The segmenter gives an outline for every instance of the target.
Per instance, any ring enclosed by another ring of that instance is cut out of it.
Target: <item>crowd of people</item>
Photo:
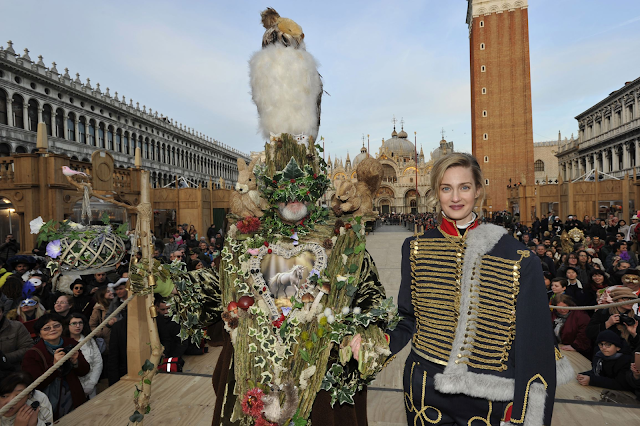
[[[82,276],[51,277],[45,266],[45,259],[36,255],[18,255],[19,246],[10,234],[0,249],[0,408],[7,403],[51,367],[114,312],[129,296],[127,286],[130,257],[125,257],[113,270]],[[31,426],[50,424],[95,396],[99,386],[111,386],[127,373],[127,309],[125,308],[55,372],[45,380],[28,396],[0,417],[0,425]],[[165,242],[154,238],[154,257],[163,263],[177,260],[183,262],[187,270],[217,267],[222,249],[224,232],[213,225],[200,238],[193,225],[184,224]],[[174,358],[181,365],[183,355],[201,355],[205,349],[179,340],[180,326],[171,320],[166,302],[160,297],[156,297],[157,323],[165,358]],[[140,250],[132,250],[128,241],[129,256],[141,256]]]
[[[634,352],[640,352],[640,338],[638,332],[638,304],[631,303],[640,297],[640,271],[638,267],[638,236],[640,220],[637,215],[632,216],[630,225],[611,214],[605,219],[586,216],[581,220],[571,214],[563,223],[560,217],[553,215],[536,218],[530,227],[524,226],[516,217],[504,212],[494,216],[492,221],[507,228],[512,235],[528,247],[541,261],[550,306],[557,308],[552,310],[551,319],[557,344],[561,350],[575,351],[592,360],[592,369],[578,374],[577,379],[580,384],[619,390],[634,391],[640,400],[640,373],[635,363]],[[621,306],[595,310],[571,310],[562,308],[626,302],[630,302]],[[563,247],[563,232],[568,232],[577,228],[581,233],[574,239],[564,236],[565,243]]]
[[[505,211],[481,220],[505,227],[511,235],[529,248],[541,261],[550,306],[556,307],[551,312],[551,321],[559,348],[566,351],[576,351],[592,361],[592,370],[580,373],[577,377],[579,384],[596,386],[619,390],[634,391],[640,400],[640,373],[635,363],[634,354],[640,351],[640,337],[638,333],[638,303],[597,310],[569,310],[562,307],[589,306],[628,301],[640,298],[640,269],[638,265],[640,222],[638,215],[632,217],[629,224],[610,213],[606,219],[586,216],[581,220],[571,214],[564,222],[558,215],[543,216],[534,220],[531,226],[525,226],[517,216]],[[379,216],[383,224],[404,226],[411,230],[423,232],[438,226],[434,213],[396,214],[392,213]],[[580,242],[570,241],[568,250],[562,243],[562,234],[576,228],[582,232]]]

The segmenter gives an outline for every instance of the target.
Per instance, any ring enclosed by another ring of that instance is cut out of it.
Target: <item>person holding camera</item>
[[[16,255],[20,249],[20,245],[19,244],[12,234],[8,234],[5,239],[5,241],[0,247],[0,264],[6,264],[7,260],[12,257]]]
[[[46,395],[42,391],[34,390],[5,413],[0,419],[0,426],[44,426],[53,424],[53,417],[51,405]],[[0,408],[4,407],[9,402],[26,388],[33,383],[33,379],[28,373],[22,372],[14,372],[0,382]]]
[[[22,370],[28,373],[33,377],[39,377],[75,347],[78,342],[72,338],[62,338],[63,326],[64,319],[59,315],[54,313],[48,313],[39,318],[34,325],[34,332],[42,339],[26,352],[22,364]],[[86,400],[85,392],[79,378],[90,373],[90,365],[79,350],[55,372],[44,380],[37,388],[46,394],[50,401],[53,408],[54,421],[83,404]]]
[[[594,313],[587,328],[587,336],[594,341],[602,331],[610,330],[620,337],[622,340],[621,352],[627,354],[631,354],[634,348],[636,348],[640,342],[640,338],[637,333],[638,321],[632,309],[633,304],[611,307],[612,308],[598,310]],[[628,287],[618,286],[611,289],[609,293],[612,302],[616,302],[631,301],[637,298],[635,294]]]

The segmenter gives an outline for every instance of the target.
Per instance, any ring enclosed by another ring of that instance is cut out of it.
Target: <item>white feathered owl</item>
[[[283,18],[271,7],[261,13],[262,22],[266,30],[263,37],[262,50],[254,54],[250,60],[250,76],[252,92],[252,98],[258,109],[260,130],[266,141],[273,134],[287,133],[293,135],[305,134],[316,139],[320,123],[321,99],[323,93],[321,78],[317,70],[317,64],[313,56],[305,50],[304,35],[300,26],[291,19]]]

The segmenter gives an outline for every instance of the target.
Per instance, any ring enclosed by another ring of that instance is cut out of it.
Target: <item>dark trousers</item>
[[[491,401],[484,399],[471,397],[461,394],[444,394],[437,391],[434,387],[434,379],[435,375],[443,372],[444,366],[440,366],[424,359],[412,351],[408,357],[405,365],[403,382],[405,409],[409,426],[445,425],[449,426],[499,426],[510,403]]]

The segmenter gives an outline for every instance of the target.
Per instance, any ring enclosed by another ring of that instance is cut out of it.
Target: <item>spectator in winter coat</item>
[[[565,309],[556,309],[552,311],[552,319],[554,327],[554,334],[559,348],[566,351],[577,351],[589,359],[592,354],[592,341],[587,337],[586,330],[591,318],[585,312]],[[552,306],[562,307],[577,306],[570,296],[559,294],[551,302]]]
[[[111,332],[109,344],[109,355],[107,358],[107,365],[106,367],[109,386],[111,386],[119,381],[121,377],[127,374],[127,330],[126,311],[125,309],[123,320],[117,321],[111,329]]]
[[[79,378],[89,373],[91,368],[79,350],[53,374],[49,376],[36,388],[47,394],[52,404],[55,421],[69,412],[78,407],[87,400],[81,384]],[[37,320],[34,329],[41,340],[28,350],[23,359],[22,364],[23,370],[29,373],[34,377],[40,377],[51,367],[65,356],[65,348],[77,345],[77,341],[70,338],[62,338],[63,324],[64,319],[56,314],[46,314]]]
[[[95,295],[96,303],[93,309],[92,314],[89,320],[89,325],[92,332],[98,325],[102,323],[107,316],[107,311],[114,296],[112,292],[107,288],[100,288]],[[116,323],[117,319],[116,318],[112,318],[109,323],[98,332],[95,336],[95,338],[100,338],[104,339],[105,345],[108,351],[109,345],[109,340],[112,326]]]
[[[592,359],[592,370],[577,374],[577,381],[584,386],[596,386],[616,390],[633,390],[628,382],[626,377],[630,367],[632,356],[621,353],[622,339],[611,330],[605,330],[598,334],[596,342],[598,346],[599,350]]]
[[[90,370],[88,374],[79,378],[86,396],[90,399],[96,396],[96,386],[103,370],[103,362],[100,350],[94,338],[91,338],[88,342],[84,344],[80,350],[90,366]],[[70,316],[68,324],[65,330],[65,334],[79,342],[82,340],[91,332],[89,326],[87,318],[81,313],[74,312]]]
[[[169,239],[169,241],[165,246],[163,251],[163,255],[166,259],[170,259],[172,253],[176,251],[178,247],[178,245],[175,241],[175,239],[172,235]]]
[[[624,353],[631,353],[633,349],[637,347],[640,342],[640,338],[637,332],[638,322],[630,304],[621,306],[597,310],[593,315],[587,329],[587,334],[591,339],[595,339],[601,331],[609,330],[621,337],[623,341],[621,348]],[[635,299],[636,295],[628,288],[621,286],[610,288],[609,294],[612,302],[630,301]]]
[[[556,272],[554,263],[552,259],[546,255],[546,249],[544,245],[542,244],[538,244],[535,251],[537,255],[540,259],[542,263],[547,265],[548,271],[549,272],[554,276],[555,276]]]
[[[6,357],[7,361],[14,369],[19,370],[22,359],[29,348],[33,347],[33,341],[30,334],[22,323],[10,320],[5,317],[3,307],[0,305],[0,351]]]

